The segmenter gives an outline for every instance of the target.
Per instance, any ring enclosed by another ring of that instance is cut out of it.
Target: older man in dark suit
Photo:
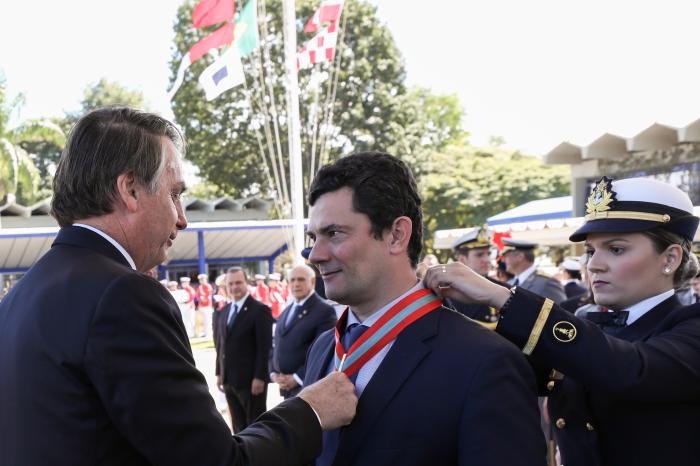
[[[239,267],[233,267],[227,270],[226,279],[227,291],[232,300],[219,312],[214,321],[214,338],[217,354],[216,374],[218,388],[225,393],[231,415],[234,432],[239,432],[244,429],[266,410],[267,386],[267,362],[271,345],[273,321],[270,308],[252,298],[248,291],[248,282],[245,270]]]
[[[351,383],[342,377],[324,380],[325,386],[307,387],[297,398],[285,402],[235,438],[217,412],[203,376],[195,367],[185,329],[176,302],[163,286],[143,273],[164,261],[167,248],[187,224],[180,198],[185,187],[181,171],[182,138],[174,125],[158,116],[125,108],[108,108],[89,113],[74,126],[54,178],[53,215],[62,227],[52,246],[0,303],[0,464],[32,466],[57,465],[181,465],[300,464],[313,458],[321,450],[321,427],[329,428],[349,422],[354,406]],[[338,383],[346,394],[338,400]]]
[[[317,295],[314,290],[316,278],[314,270],[309,265],[301,265],[292,269],[289,275],[289,286],[294,300],[281,314],[276,324],[270,361],[271,380],[279,385],[281,394],[285,399],[298,394],[303,383],[305,360],[308,349],[313,342],[320,334],[334,326],[336,322],[336,315],[334,309]]]

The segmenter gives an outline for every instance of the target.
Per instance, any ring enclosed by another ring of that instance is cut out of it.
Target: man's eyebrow
[[[318,233],[323,234],[327,234],[329,231],[341,229],[347,229],[347,227],[348,226],[335,223],[324,226],[323,226],[318,229]]]

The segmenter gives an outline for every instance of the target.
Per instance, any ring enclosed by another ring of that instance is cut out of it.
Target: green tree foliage
[[[65,142],[65,136],[62,130],[55,122],[42,119],[33,119],[25,121],[18,125],[10,127],[10,117],[14,111],[21,107],[23,103],[23,96],[19,95],[13,101],[8,102],[4,80],[0,80],[0,199],[16,198],[18,202],[25,204],[32,203],[49,194],[46,190],[40,189],[41,173],[35,162],[38,157],[32,150],[40,144],[62,147]]]
[[[420,186],[424,200],[426,235],[431,244],[433,233],[439,229],[458,228],[483,224],[487,218],[532,200],[568,195],[570,190],[568,166],[545,166],[541,159],[496,147],[478,148],[466,145],[453,145],[443,151],[430,153],[425,162],[425,173],[421,178]]]
[[[343,15],[342,44],[338,46],[339,74],[333,106],[323,105],[329,92],[331,64],[325,63],[299,72],[304,187],[308,185],[312,165],[318,170],[318,161],[312,161],[311,153],[318,153],[319,139],[314,146],[314,116],[326,109],[332,109],[332,124],[328,129],[326,162],[353,151],[380,150],[399,155],[410,163],[416,162],[419,154],[428,149],[439,149],[449,142],[463,138],[461,127],[462,110],[455,96],[434,96],[426,89],[406,89],[403,60],[387,27],[377,19],[375,6],[360,0],[345,3]],[[183,128],[188,140],[188,158],[199,167],[201,175],[230,195],[241,196],[258,193],[276,195],[269,190],[268,176],[263,165],[255,129],[259,127],[266,155],[270,148],[266,145],[264,121],[268,123],[270,135],[274,133],[273,121],[277,121],[281,152],[287,154],[287,136],[284,85],[282,24],[281,20],[282,6],[279,0],[259,1],[259,16],[261,47],[243,61],[247,84],[227,92],[208,103],[196,79],[213,58],[205,57],[194,63],[186,73],[185,81],[171,104],[177,121]],[[174,26],[175,50],[171,62],[171,82],[174,81],[182,56],[198,40],[215,29],[195,30],[190,23],[194,1],[190,0],[179,8]],[[313,35],[302,32],[303,26],[318,5],[318,0],[297,1],[297,40],[299,47]],[[275,117],[269,91],[264,101],[259,89],[273,88]],[[286,158],[283,172],[288,172]]]
[[[129,89],[115,81],[111,81],[105,78],[101,78],[98,82],[88,85],[83,92],[79,107],[76,111],[67,113],[62,125],[68,132],[73,125],[77,122],[80,117],[93,110],[106,106],[121,105],[139,109],[147,110],[143,94],[139,91]]]

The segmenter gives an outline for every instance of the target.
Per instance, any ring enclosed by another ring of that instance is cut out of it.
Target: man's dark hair
[[[346,156],[329,165],[322,167],[316,175],[309,191],[309,204],[313,206],[318,198],[326,193],[333,192],[345,187],[352,189],[353,195],[353,210],[368,216],[372,226],[372,235],[379,240],[385,231],[389,229],[397,217],[405,216],[412,220],[412,232],[408,247],[408,254],[412,267],[416,267],[422,250],[423,232],[421,201],[415,180],[409,168],[399,159],[386,153],[374,152],[364,152]]]
[[[117,192],[116,181],[121,174],[131,172],[138,183],[152,193],[158,189],[157,180],[166,166],[161,137],[169,138],[182,154],[184,150],[184,140],[180,132],[172,123],[157,115],[123,107],[109,107],[92,111],[80,119],[72,129],[58,165],[53,184],[52,214],[62,227],[69,226],[77,220],[111,213]]]

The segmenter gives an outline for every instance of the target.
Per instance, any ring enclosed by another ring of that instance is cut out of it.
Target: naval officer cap
[[[504,246],[502,250],[502,256],[509,252],[516,250],[524,251],[529,250],[534,250],[539,244],[523,240],[519,240],[511,238],[503,238],[503,242]]]
[[[469,232],[461,236],[453,245],[453,249],[458,252],[467,252],[472,249],[490,247],[490,240],[488,232],[484,227],[478,227],[480,228],[475,228]]]
[[[580,260],[576,258],[565,258],[560,265],[561,268],[568,271],[576,272],[576,271],[580,272],[582,267]]]
[[[261,274],[255,274],[254,277],[255,280],[263,280],[265,279],[265,275]]]
[[[271,280],[276,281],[280,281],[281,279],[281,275],[278,273],[271,273],[268,275],[268,279]]]
[[[646,178],[633,178],[613,181],[604,176],[596,184],[586,203],[585,223],[569,237],[571,242],[584,241],[589,233],[615,233],[640,232],[657,228],[661,228],[692,241],[700,221],[693,213],[693,205],[688,195],[676,187],[666,183]]]

